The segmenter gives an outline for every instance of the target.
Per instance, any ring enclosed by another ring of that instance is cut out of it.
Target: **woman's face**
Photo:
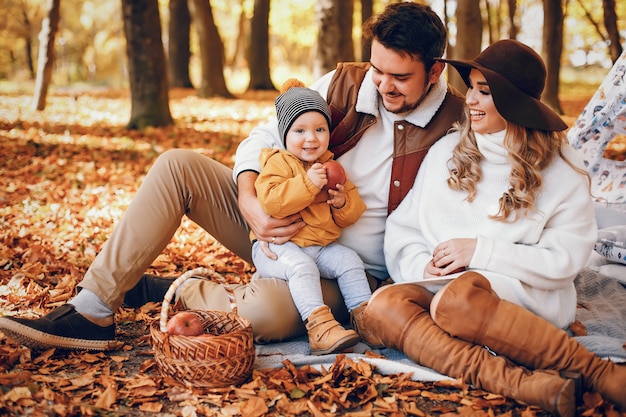
[[[476,69],[472,69],[469,76],[470,84],[466,94],[466,103],[469,107],[471,128],[474,132],[485,134],[497,132],[506,129],[506,121],[496,109],[490,89],[483,74]]]

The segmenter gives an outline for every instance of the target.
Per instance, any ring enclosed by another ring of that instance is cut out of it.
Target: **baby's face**
[[[286,146],[287,150],[303,161],[310,162],[314,162],[324,154],[328,148],[330,137],[330,130],[326,118],[320,113],[316,111],[309,111],[299,116],[290,127],[286,135]]]

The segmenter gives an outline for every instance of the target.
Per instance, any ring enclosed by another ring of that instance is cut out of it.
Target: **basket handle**
[[[177,289],[189,278],[212,278],[216,281],[223,283],[224,279],[222,276],[211,269],[203,267],[199,267],[188,271],[184,273],[172,282],[165,295],[162,305],[160,316],[160,329],[163,333],[167,331],[167,327],[168,315],[171,303],[175,295]],[[231,309],[236,315],[237,311],[236,300],[233,290],[228,286],[224,286],[229,299]]]

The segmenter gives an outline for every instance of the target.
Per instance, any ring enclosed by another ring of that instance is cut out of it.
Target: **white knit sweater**
[[[387,267],[395,282],[424,281],[424,268],[431,259],[434,247],[439,243],[454,238],[477,238],[477,245],[468,269],[484,274],[500,297],[525,307],[560,327],[565,327],[575,319],[576,295],[573,281],[578,271],[584,267],[596,240],[597,231],[592,200],[589,194],[587,179],[573,169],[559,156],[543,173],[543,184],[537,199],[535,211],[513,223],[491,220],[488,215],[497,213],[499,197],[509,188],[510,166],[507,161],[507,153],[503,145],[504,131],[488,135],[476,135],[479,148],[485,158],[481,163],[482,179],[478,185],[475,200],[469,203],[465,192],[451,190],[445,182],[449,176],[447,165],[453,148],[459,139],[458,133],[453,133],[438,141],[430,150],[419,172],[413,189],[387,220],[384,249]],[[582,167],[579,156],[567,145],[565,151],[569,160]],[[430,284],[429,289],[436,291],[444,284]]]

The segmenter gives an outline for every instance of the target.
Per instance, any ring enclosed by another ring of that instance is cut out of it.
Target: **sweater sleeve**
[[[271,148],[284,149],[284,145],[279,136],[276,118],[269,122],[253,128],[248,137],[241,142],[236,151],[235,156],[235,162],[233,172],[233,179],[236,184],[238,175],[245,171],[253,171],[259,173],[261,169],[259,159],[262,149],[267,148]]]
[[[564,284],[571,283],[575,276],[585,265],[591,253],[597,237],[597,231],[592,200],[589,194],[586,179],[578,173],[561,166],[559,174],[553,172],[552,179],[546,178],[544,193],[547,199],[552,199],[557,196],[556,203],[547,210],[532,214],[536,216],[547,216],[545,224],[538,234],[536,241],[516,242],[497,240],[481,235],[477,237],[477,246],[469,267],[473,269],[491,271],[514,278],[532,287],[543,289],[562,288]]]

